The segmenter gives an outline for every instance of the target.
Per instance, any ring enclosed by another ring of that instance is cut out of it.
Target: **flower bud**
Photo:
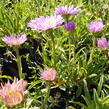
[[[41,73],[41,78],[44,80],[49,81],[47,82],[54,81],[55,80],[57,72],[55,69],[51,68],[48,68],[44,70],[45,71]]]
[[[75,30],[75,23],[73,22],[68,22],[68,23],[64,25],[64,26],[67,31],[71,31]]]
[[[98,48],[102,50],[104,50],[108,48],[108,40],[107,42],[106,38],[103,37],[99,39],[97,43]]]

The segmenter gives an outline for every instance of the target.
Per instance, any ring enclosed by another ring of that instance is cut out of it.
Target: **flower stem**
[[[96,43],[95,34],[93,37],[93,46],[95,49]]]
[[[70,63],[71,51],[71,46],[70,48],[71,44],[71,39],[70,38],[72,37],[69,37],[68,41],[69,45],[69,61]]]
[[[72,54],[71,52],[73,52],[73,60],[75,60],[75,38],[73,33],[73,36],[71,31],[69,34],[68,40],[69,46],[69,62],[70,62]],[[72,47],[73,44],[73,49]]]
[[[50,94],[50,83],[48,81],[46,84],[47,90],[46,95],[44,99],[44,101],[42,105],[41,109],[47,109],[47,102],[49,98]]]
[[[91,61],[92,63],[93,58],[93,56],[96,46],[96,34],[93,34],[92,40],[93,42],[92,41],[92,46],[90,52],[90,57],[88,63],[89,65]]]
[[[50,30],[49,33],[50,36],[52,41],[52,51],[51,49],[52,53],[52,56],[51,54],[52,59],[52,63],[54,68],[56,63],[55,62],[55,42],[53,32],[54,31]]]
[[[19,54],[19,50],[17,46],[15,50],[16,51],[16,55],[17,61],[16,60],[17,63],[19,75],[20,79],[22,79],[23,78],[22,69],[21,56]]]

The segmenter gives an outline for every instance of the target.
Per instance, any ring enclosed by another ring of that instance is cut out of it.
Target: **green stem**
[[[69,63],[70,61],[70,55],[71,49],[70,45],[71,43],[70,36],[68,42],[69,40]]]
[[[55,63],[56,65],[55,60],[55,42],[53,32],[54,31],[50,30],[49,33],[50,36],[52,41],[52,54],[51,58],[52,56],[52,61],[53,67],[55,67]]]
[[[19,54],[19,50],[17,46],[15,50],[16,51],[16,55],[17,61],[16,60],[17,63],[19,75],[20,79],[24,78],[23,77],[22,68],[21,58]]]
[[[65,23],[68,23],[69,21],[69,15],[65,15],[63,16],[65,20]]]
[[[93,58],[94,51],[96,47],[96,34],[93,34],[92,38],[93,42],[92,43],[92,47],[90,53],[90,57],[88,63],[89,64],[92,62]]]
[[[70,62],[71,54],[72,49],[73,51],[73,60],[75,60],[75,38],[73,33],[73,35],[72,37],[72,32],[70,32],[69,35],[69,40],[68,38],[69,44],[69,60]],[[73,43],[73,49],[70,47]]]
[[[50,94],[50,83],[48,81],[46,85],[47,89],[46,96],[45,95],[44,101],[42,105],[41,109],[47,109],[47,102],[49,98]]]
[[[96,45],[96,39],[94,34],[93,39],[93,46],[95,49]]]

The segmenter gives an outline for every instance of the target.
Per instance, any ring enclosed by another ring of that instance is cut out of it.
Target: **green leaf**
[[[105,97],[101,100],[102,105],[103,104],[109,104],[109,96],[107,96]]]
[[[33,99],[27,99],[26,102],[26,108],[29,109],[30,106],[33,101]]]
[[[93,99],[94,97],[94,101],[97,107],[98,106],[100,105],[100,102],[96,89],[94,89],[94,95]]]
[[[4,78],[9,79],[13,81],[13,78],[10,76],[5,75],[1,76],[0,74],[0,79]]]
[[[82,96],[86,103],[88,107],[88,109],[93,109],[92,105],[92,101],[87,98],[84,96]]]
[[[32,82],[30,86],[28,87],[28,91],[29,90],[35,86],[36,85],[42,82],[40,81],[42,80],[38,80],[33,82]]]
[[[89,93],[89,90],[88,89],[86,80],[84,80],[84,89],[85,97],[90,101],[91,101],[91,97]]]
[[[88,76],[88,78],[92,78],[97,76],[97,74],[92,74]]]
[[[98,85],[97,92],[97,93],[99,97],[103,84],[104,79],[103,81],[104,76],[103,74],[100,78],[100,81]]]
[[[71,101],[72,103],[77,104],[80,106],[86,108],[84,109],[88,109],[89,108],[85,105],[79,102]]]

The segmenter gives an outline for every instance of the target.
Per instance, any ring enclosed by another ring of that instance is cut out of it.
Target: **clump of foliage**
[[[53,109],[57,108],[62,109],[108,109],[109,103],[109,90],[108,92],[109,86],[109,76],[108,72],[109,62],[109,46],[108,42],[109,30],[109,2],[106,0],[72,0],[74,1],[68,0],[16,0],[1,0],[0,3],[0,73],[0,79],[2,84],[0,90],[2,89],[5,90],[5,87],[11,87],[4,95],[6,97],[5,101],[1,95],[0,108],[3,109]],[[16,97],[14,90],[15,86],[13,82],[15,76],[19,81],[23,79],[28,82],[27,88],[24,93],[25,97],[20,92],[16,89],[17,92]],[[7,80],[10,80],[12,83],[8,84]],[[23,102],[19,103],[19,98]],[[10,98],[10,97],[12,97],[12,102]],[[61,105],[64,103],[64,106]],[[11,106],[9,105],[6,104],[11,104]],[[60,14],[62,15],[55,15]]]

